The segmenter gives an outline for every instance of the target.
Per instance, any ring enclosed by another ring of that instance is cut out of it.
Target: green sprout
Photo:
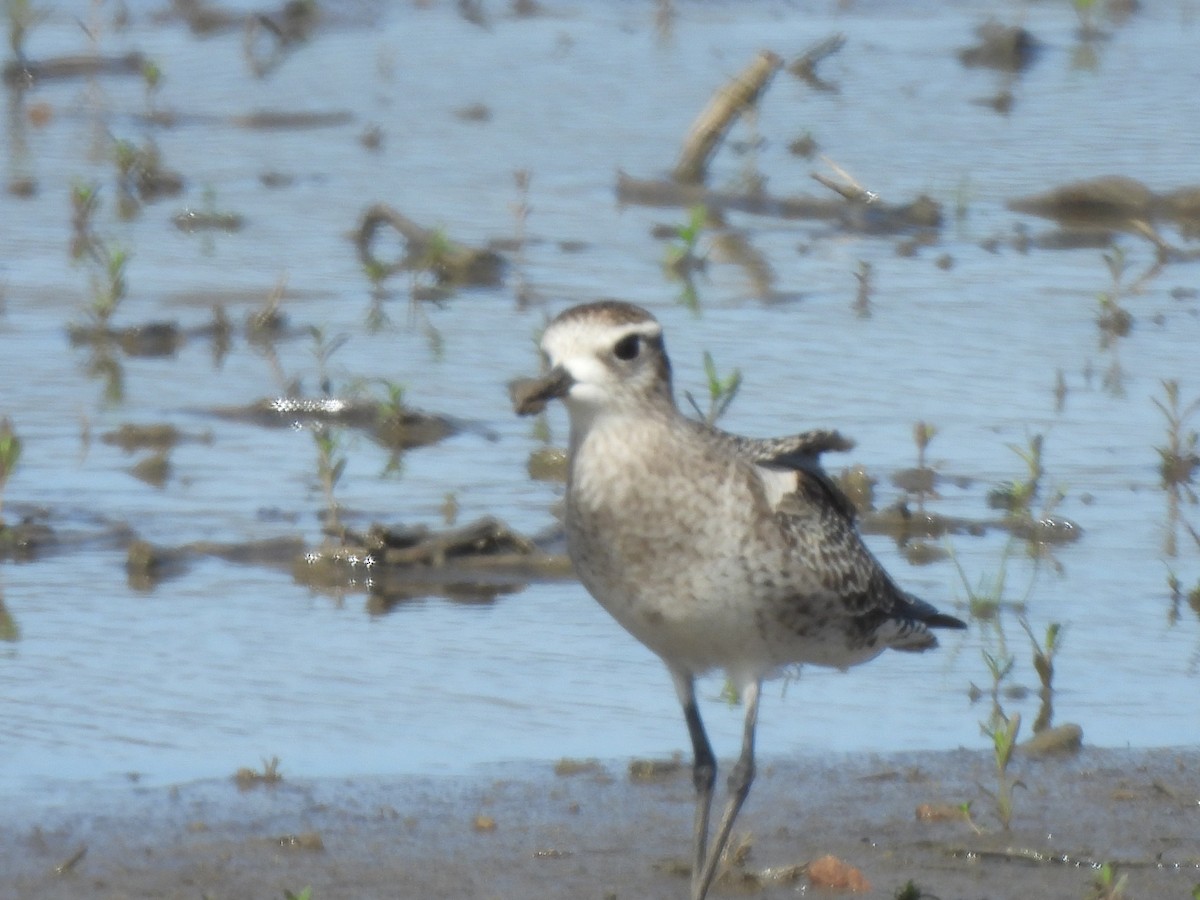
[[[22,441],[13,428],[11,420],[6,416],[0,420],[0,527],[4,527],[2,514],[4,490],[9,479],[17,467],[22,452]]]
[[[342,531],[339,513],[339,505],[336,498],[336,488],[345,470],[347,459],[342,451],[343,447],[340,432],[325,425],[314,425],[313,435],[317,450],[318,479],[325,500],[326,512],[324,531],[331,535],[340,535]]]
[[[1061,623],[1052,623],[1047,626],[1044,640],[1040,643],[1024,615],[1021,615],[1019,622],[1029,638],[1032,646],[1032,663],[1041,684],[1040,692],[1041,706],[1032,728],[1033,734],[1038,734],[1050,725],[1053,713],[1053,690],[1054,660],[1056,655],[1061,648],[1064,629]]]
[[[20,629],[15,619],[5,606],[2,595],[0,598],[0,641],[10,643],[14,643],[20,640]]]
[[[72,214],[71,218],[72,236],[70,252],[72,260],[78,260],[87,255],[93,255],[96,251],[97,239],[93,231],[93,219],[100,206],[99,183],[77,181],[72,184],[70,196]]]
[[[141,74],[146,93],[146,103],[149,114],[153,117],[155,110],[157,93],[161,88],[163,77],[162,69],[155,60],[147,59],[142,63]]]
[[[15,61],[22,63],[26,59],[25,43],[29,33],[48,16],[46,12],[34,6],[30,0],[5,0],[5,14],[8,21],[9,35],[9,44]]]
[[[1039,434],[1030,437],[1027,449],[1011,443],[1007,446],[1022,459],[1026,466],[1026,476],[1024,480],[1003,483],[990,491],[987,496],[988,503],[991,507],[1005,510],[1009,516],[1020,518],[1030,518],[1032,502],[1037,495],[1044,470],[1042,464],[1043,436]]]
[[[129,251],[119,247],[105,247],[101,246],[94,257],[98,271],[94,271],[90,277],[92,301],[87,311],[94,325],[101,330],[107,329],[120,304],[127,294],[126,268],[131,257]]]
[[[1101,254],[1112,281],[1110,290],[1098,293],[1100,311],[1096,321],[1102,332],[1102,347],[1107,347],[1114,337],[1123,337],[1129,333],[1133,325],[1133,316],[1119,303],[1124,292],[1123,281],[1127,266],[1127,260],[1124,250],[1115,246],[1111,251]]]
[[[1004,830],[1009,831],[1013,812],[1013,789],[1020,783],[1007,773],[1020,728],[1021,718],[1019,712],[1007,717],[1002,715],[998,723],[991,727],[985,727],[984,732],[993,740],[995,766],[997,778],[997,791],[992,795],[996,805],[997,815]]]
[[[676,240],[667,246],[665,264],[667,270],[679,276],[703,265],[703,258],[697,251],[700,239],[709,221],[707,206],[698,203],[689,209],[687,223],[676,228]]]
[[[1093,884],[1094,891],[1091,896],[1095,900],[1123,900],[1126,896],[1125,889],[1128,875],[1117,875],[1115,866],[1110,863],[1104,863],[1100,868]],[[1193,891],[1193,897],[1197,897],[1200,887],[1197,891]]]
[[[1198,450],[1198,436],[1196,431],[1187,429],[1188,420],[1200,409],[1200,397],[1181,409],[1180,384],[1176,379],[1162,380],[1165,397],[1165,402],[1152,397],[1153,402],[1163,414],[1167,422],[1167,445],[1154,447],[1160,458],[1159,470],[1163,486],[1170,489],[1182,487],[1191,502],[1196,503],[1196,493],[1190,488],[1196,468],[1200,465],[1200,454]]]
[[[412,266],[416,271],[426,272],[432,275],[438,284],[444,283],[450,279],[450,261],[453,254],[453,245],[444,228],[436,228],[429,235],[428,239],[423,245]]]
[[[736,368],[727,376],[723,378],[718,374],[715,362],[711,354],[706,350],[703,357],[709,395],[709,407],[707,413],[702,410],[690,392],[685,392],[685,396],[700,417],[707,425],[712,426],[723,416],[739,391],[742,383],[742,372]]]
[[[857,288],[855,301],[853,307],[856,314],[859,318],[869,318],[871,314],[871,299],[874,289],[874,270],[871,263],[861,259],[854,274],[857,284]]]

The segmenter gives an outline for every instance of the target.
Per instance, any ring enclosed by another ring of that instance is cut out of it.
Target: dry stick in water
[[[491,250],[471,248],[450,239],[434,230],[423,227],[386,204],[376,203],[365,212],[354,237],[360,259],[366,265],[373,265],[389,273],[405,268],[405,261],[383,261],[374,253],[373,243],[377,230],[382,226],[390,226],[408,243],[408,260],[416,260],[425,255],[438,255],[435,274],[442,283],[485,285],[499,284],[502,278],[503,260]]]
[[[760,51],[750,65],[732,80],[720,88],[694,122],[686,137],[680,158],[672,174],[675,180],[682,183],[702,183],[705,178],[708,164],[714,152],[737,117],[756,102],[783,63],[779,56],[769,51]]]

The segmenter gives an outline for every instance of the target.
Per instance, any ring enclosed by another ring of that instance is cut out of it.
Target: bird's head
[[[637,409],[673,408],[670,364],[665,351],[661,326],[651,314],[636,305],[615,301],[604,301],[569,308],[554,319],[547,327],[540,342],[547,370],[539,377],[514,381],[509,388],[518,415],[538,414],[550,400],[563,399],[574,422],[588,422],[600,413]]]

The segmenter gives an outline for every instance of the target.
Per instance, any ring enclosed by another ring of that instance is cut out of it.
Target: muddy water
[[[550,526],[557,489],[526,478],[526,458],[539,442],[508,408],[503,382],[537,366],[531,340],[546,316],[569,304],[611,295],[649,306],[666,324],[679,387],[703,394],[702,351],[746,382],[724,425],[754,435],[833,425],[859,441],[848,457],[878,476],[881,506],[902,498],[889,475],[914,463],[913,422],[938,426],[928,457],[950,478],[927,506],[943,514],[991,520],[987,490],[1025,472],[1012,446],[1044,433],[1045,492],[1065,491],[1056,512],[1082,525],[1084,536],[1035,568],[1022,544],[1007,562],[1008,599],[1026,599],[1033,629],[1067,625],[1055,673],[1055,713],[1099,746],[1195,745],[1200,739],[1194,704],[1200,658],[1200,622],[1185,604],[1172,624],[1169,572],[1190,589],[1200,578],[1200,547],[1183,534],[1172,558],[1155,446],[1165,442],[1161,379],[1180,379],[1185,401],[1199,396],[1197,264],[1174,263],[1122,302],[1136,318],[1132,333],[1103,347],[1096,296],[1112,286],[1099,249],[1018,251],[1010,242],[1019,223],[1036,236],[1053,226],[1006,210],[1005,201],[1077,178],[1124,173],[1162,191],[1200,182],[1200,118],[1194,117],[1196,5],[1154,4],[1085,45],[1069,3],[1025,7],[1021,20],[1044,44],[1036,65],[1010,83],[1015,105],[1006,116],[979,102],[1006,86],[1000,73],[961,67],[956,54],[995,5],[754,5],[684,5],[669,35],[656,30],[649,4],[547,5],[543,16],[515,20],[496,7],[486,29],[462,20],[449,5],[357,5],[333,18],[262,81],[247,73],[239,30],[202,39],[138,3],[123,30],[89,6],[56,8],[29,40],[31,58],[90,50],[75,18],[90,19],[101,53],[141,50],[165,73],[152,107],[171,124],[147,124],[147,93],[139,77],[46,82],[8,99],[5,178],[32,180],[34,196],[0,195],[0,414],[12,416],[26,451],[4,495],[7,517],[44,510],[64,547],[37,561],[0,567],[0,591],[21,637],[0,647],[0,789],[18,793],[137,775],[151,782],[219,776],[276,754],[294,775],[440,773],[500,761],[666,754],[687,742],[661,665],[622,634],[573,582],[535,585],[487,604],[418,598],[385,615],[369,615],[363,592],[329,596],[296,584],[286,570],[204,561],[149,590],[126,579],[124,527],[157,544],[319,536],[316,449],[309,433],[221,419],[211,410],[281,393],[278,370],[316,392],[320,375],[309,336],[284,336],[270,355],[238,334],[223,358],[206,338],[189,338],[172,358],[118,357],[123,395],[114,401],[65,334],[89,303],[89,267],[69,261],[71,184],[100,184],[96,234],[131,251],[127,293],[113,326],[174,319],[185,330],[210,324],[216,303],[239,325],[280,282],[290,325],[349,337],[327,366],[338,390],[361,378],[400,382],[411,405],[464,420],[457,437],[404,455],[400,474],[381,480],[388,454],[365,439],[350,440],[338,495],[348,521],[440,524],[446,495],[457,498],[459,522],[490,513],[529,533]],[[685,210],[620,207],[613,196],[618,169],[646,178],[670,170],[686,127],[714,89],[764,46],[789,58],[835,30],[847,34],[847,46],[819,69],[839,90],[819,93],[781,72],[740,142],[767,141],[754,157],[722,151],[710,181],[735,186],[753,163],[775,195],[822,192],[786,144],[806,131],[864,186],[897,204],[927,192],[952,216],[935,245],[900,256],[896,237],[862,235],[832,225],[729,213],[729,224],[767,260],[774,278],[764,290],[708,236],[698,315],[681,305],[651,228],[686,221]],[[886,659],[848,675],[816,671],[766,694],[762,753],[977,748],[987,707],[967,695],[990,680],[980,652],[997,646],[979,626],[934,656]],[[374,319],[372,292],[348,237],[365,207],[381,200],[469,245],[518,234],[514,170],[532,173],[524,255],[499,289],[469,289],[411,308],[407,277],[393,279]],[[154,142],[185,190],[120,219],[110,138]],[[123,422],[169,422],[196,439],[173,449],[167,483],[157,490],[128,473],[138,458],[98,439]],[[870,544],[907,588],[964,615],[968,596],[953,562],[914,567],[885,536]],[[1007,536],[998,530],[949,540],[972,587],[1001,570]],[[237,119],[262,110],[347,115],[343,124],[287,129],[248,128]],[[185,208],[241,214],[242,230],[185,234],[170,223]],[[740,714],[719,702],[711,680],[707,718],[719,748],[733,748]],[[1005,626],[1018,686],[1037,689],[1027,639],[1010,616]],[[1145,239],[1121,236],[1132,283],[1155,259]],[[859,262],[874,267],[869,318],[853,311]],[[1032,720],[1033,696],[1004,700]],[[378,151],[359,140],[374,125],[383,135]],[[455,114],[484,103],[487,122]],[[549,425],[561,443],[566,423],[556,411]],[[514,299],[523,278],[533,301]]]

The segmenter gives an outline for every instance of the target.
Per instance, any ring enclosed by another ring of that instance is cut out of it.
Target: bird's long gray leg
[[[693,779],[696,791],[696,801],[693,836],[692,879],[693,896],[697,896],[696,891],[705,866],[708,826],[717,769],[715,757],[703,726],[695,696],[693,676],[689,673],[672,669],[672,675],[685,717],[694,752]]]
[[[754,745],[761,681],[754,681],[743,690],[743,701],[745,705],[745,715],[742,748],[739,758],[728,777],[729,797],[717,831],[715,839],[708,852],[699,882],[693,873],[692,900],[704,900],[714,878],[737,816],[750,790],[755,774]]]

